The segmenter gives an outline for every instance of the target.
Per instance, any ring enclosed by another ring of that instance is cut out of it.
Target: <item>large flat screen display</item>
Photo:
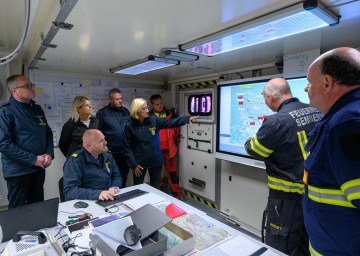
[[[266,105],[262,93],[265,84],[271,79],[258,79],[249,81],[241,80],[241,82],[235,82],[220,84],[218,86],[218,107],[217,130],[217,143],[216,148],[217,152],[217,157],[228,160],[238,162],[255,166],[259,165],[259,163],[253,163],[247,159],[254,159],[246,153],[244,145],[247,139],[254,136],[260,128],[265,117],[274,114]],[[287,79],[291,89],[293,96],[299,98],[299,100],[305,103],[309,103],[308,96],[304,89],[308,83],[307,77]],[[229,155],[224,158],[218,156],[222,156],[225,154]],[[242,158],[236,159],[233,156]]]

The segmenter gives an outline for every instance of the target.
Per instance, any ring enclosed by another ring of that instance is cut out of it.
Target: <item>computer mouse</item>
[[[75,202],[74,205],[75,208],[87,208],[88,207],[88,203],[81,201],[77,201],[79,202]]]
[[[124,238],[126,242],[129,246],[135,245],[139,240],[141,236],[141,230],[137,228],[138,227],[134,224],[132,225],[127,227],[124,232]]]

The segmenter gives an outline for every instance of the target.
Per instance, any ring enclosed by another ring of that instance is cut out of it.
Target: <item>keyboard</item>
[[[138,189],[136,189],[131,191],[116,195],[114,198],[114,200],[107,200],[103,201],[99,200],[95,202],[103,207],[107,207],[111,205],[118,204],[131,199],[138,197],[147,193],[149,193],[148,192]]]

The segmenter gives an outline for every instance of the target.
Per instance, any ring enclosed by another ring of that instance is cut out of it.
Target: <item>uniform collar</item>
[[[119,111],[119,112],[123,110],[123,106],[119,107],[121,108],[114,107],[109,103],[107,106],[108,108],[114,111]]]
[[[295,97],[288,99],[282,102],[276,112],[279,112],[283,106],[284,106],[290,103],[295,102],[299,102],[299,99]]]
[[[35,103],[35,101],[31,100],[28,102],[23,102],[16,99],[12,96],[10,96],[9,102],[14,103],[12,104],[17,104],[17,105],[26,107],[33,106]]]
[[[351,102],[360,99],[360,88],[353,90],[345,94],[337,100],[325,115],[323,119],[326,119],[326,117],[331,116],[340,109]]]
[[[99,163],[101,163],[103,158],[104,158],[103,155],[104,154],[99,154],[97,158],[96,158],[92,155],[84,148],[82,148],[83,151],[86,157],[86,160],[90,162]]]
[[[360,99],[360,88],[349,92],[341,97],[330,109],[323,117],[315,126],[308,135],[309,139],[307,144],[305,148],[308,151],[310,151],[315,147],[316,143],[323,133],[323,131],[327,122],[335,113],[341,109],[346,105],[356,100]]]

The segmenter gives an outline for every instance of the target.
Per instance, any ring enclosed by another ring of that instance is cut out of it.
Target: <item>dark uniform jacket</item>
[[[76,122],[74,122],[70,119],[65,123],[62,129],[60,138],[59,143],[59,147],[64,156],[68,157],[73,153],[78,150],[82,148],[82,137],[84,133],[87,129],[97,129],[98,127],[98,120],[93,118],[90,118],[90,124],[88,128],[84,123],[83,123],[79,120]]]
[[[118,108],[112,107],[109,103],[109,105],[99,110],[96,114],[96,120],[97,118],[99,123],[97,128],[102,131],[108,144],[107,145],[110,151],[114,153],[119,153],[124,154],[124,128],[125,124],[130,118],[130,114],[128,109],[124,107]]]
[[[19,101],[12,97],[10,97],[9,101],[0,106],[0,148],[3,173],[5,178],[25,175],[43,170],[42,168],[34,166],[38,155],[47,154],[51,155],[54,159],[53,133],[47,122],[44,112],[41,107],[31,100],[30,103],[24,103]]]
[[[92,156],[83,148],[70,155],[64,165],[64,192],[66,200],[78,199],[97,200],[101,192],[112,187],[116,187],[120,188],[122,180],[117,166],[111,154],[109,153],[104,153],[99,155],[98,159],[96,159]]]
[[[160,148],[159,131],[161,129],[179,127],[189,122],[189,116],[185,116],[169,119],[160,118],[153,115],[148,116],[142,124],[137,120],[133,118],[125,125],[125,145],[126,155],[128,158],[128,164],[132,169],[138,165],[140,165],[145,168],[149,168],[163,165],[164,163],[162,152]]]
[[[339,99],[330,109],[309,135],[309,141],[307,145],[310,154],[304,164],[306,169],[304,180],[306,184],[305,194],[303,198],[305,224],[310,238],[310,242],[315,255],[360,255],[360,152],[359,148],[360,142],[360,88],[348,93]]]
[[[307,139],[307,135],[318,121],[321,119],[322,115],[317,109],[299,101],[297,98],[292,98],[283,102],[278,109],[276,114],[266,117],[263,124],[254,138],[245,144],[247,153],[254,157],[265,161],[266,169],[269,176],[275,177],[294,182],[303,183],[302,179],[303,175],[303,164],[304,160],[307,156],[304,149]]]

